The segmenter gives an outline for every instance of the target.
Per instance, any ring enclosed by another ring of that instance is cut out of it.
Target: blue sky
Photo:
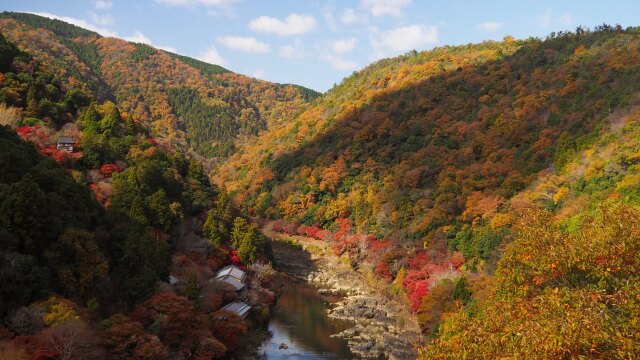
[[[58,18],[96,31],[106,36],[114,36],[137,42],[142,42],[221,65],[233,71],[274,82],[299,84],[324,92],[353,72],[378,59],[402,54],[412,49],[427,50],[437,46],[471,43],[489,39],[499,39],[508,34],[520,39],[534,36],[543,37],[553,31],[572,30],[581,25],[592,27],[602,23],[639,26],[640,0],[601,1],[582,0],[494,1],[450,0],[446,1],[408,0],[132,0],[125,1],[111,0],[62,1],[44,0],[0,0],[0,11],[25,11]]]

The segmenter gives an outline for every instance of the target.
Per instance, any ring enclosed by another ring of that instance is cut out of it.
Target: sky
[[[587,0],[487,1],[465,0],[162,0],[0,0],[0,11],[29,12],[69,22],[101,34],[147,44],[222,66],[232,71],[273,82],[298,84],[323,92],[340,82],[343,78],[377,60],[403,54],[411,50],[428,50],[438,46],[474,43],[486,40],[501,40],[506,34],[516,38],[543,37],[554,31],[574,30],[578,26],[592,27],[604,23],[624,26],[639,26],[640,0],[597,1]]]

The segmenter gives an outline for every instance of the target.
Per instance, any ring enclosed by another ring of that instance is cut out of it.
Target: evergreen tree
[[[99,124],[101,116],[96,107],[96,103],[92,102],[83,113],[79,118],[79,122],[84,129],[85,134],[98,134],[99,130]]]
[[[111,109],[107,115],[100,121],[100,129],[102,133],[110,137],[116,135],[117,127],[122,121],[120,113],[117,107],[114,104]]]

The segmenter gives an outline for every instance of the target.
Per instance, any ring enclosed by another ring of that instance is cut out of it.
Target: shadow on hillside
[[[314,261],[311,257],[311,254],[300,246],[297,246],[282,240],[275,240],[271,239],[271,245],[275,261],[275,267],[279,270],[288,274],[298,279],[307,281],[308,275],[318,270]]]
[[[584,59],[583,71],[568,64],[568,58],[579,45],[589,46],[618,34],[603,32],[582,36],[574,35],[547,40],[542,47],[539,42],[531,41],[511,55],[501,59],[459,67],[408,86],[379,94],[362,106],[340,120],[334,119],[330,127],[302,145],[296,150],[274,158],[270,165],[280,182],[293,170],[301,166],[322,167],[331,165],[338,156],[348,154],[351,161],[363,164],[370,158],[383,166],[395,166],[412,157],[408,165],[412,169],[420,168],[419,182],[410,187],[430,188],[442,180],[443,172],[456,184],[446,191],[453,195],[463,187],[467,190],[478,191],[503,187],[505,180],[515,182],[503,196],[509,196],[526,186],[527,177],[548,166],[555,152],[554,144],[561,132],[566,131],[575,137],[591,132],[595,124],[606,115],[606,109],[597,111],[590,108],[597,100],[604,99],[613,107],[640,88],[633,83],[638,77],[638,67],[630,67],[634,72],[629,80],[611,79],[585,91],[565,97],[557,96],[541,104],[532,104],[533,108],[517,121],[515,115],[505,123],[498,120],[503,112],[513,114],[514,100],[522,101],[526,94],[540,95],[544,92],[557,90],[565,85],[564,79],[556,79],[551,76],[570,73],[589,84],[595,84],[601,74],[587,69],[600,65],[601,56]],[[580,116],[558,116],[549,112],[552,106],[560,107],[562,115],[578,112]],[[444,210],[452,215],[460,213],[463,203]],[[546,79],[540,80],[539,69],[551,71]],[[460,46],[458,52],[475,51],[472,47]],[[350,169],[352,175],[368,169]],[[482,118],[483,113],[494,110],[494,114]],[[547,147],[536,145],[546,141],[550,142]],[[404,59],[411,62],[411,56]],[[352,91],[338,89],[333,91]]]

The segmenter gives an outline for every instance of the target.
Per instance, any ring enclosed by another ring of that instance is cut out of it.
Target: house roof
[[[235,313],[242,317],[246,317],[251,307],[245,303],[240,301],[235,301],[223,307],[221,310],[226,311],[234,312]]]
[[[234,265],[229,265],[218,271],[216,275],[216,279],[221,279],[227,277],[231,277],[236,279],[240,281],[240,282],[244,282],[245,276],[245,272],[241,270],[241,269]]]
[[[75,142],[73,138],[71,137],[66,136],[62,136],[58,138],[58,143],[69,143],[73,144]]]
[[[174,285],[180,283],[178,282],[182,282],[182,280],[177,277],[173,275],[170,275],[169,280],[170,285]]]
[[[244,288],[245,284],[241,281],[240,280],[230,276],[227,275],[222,277],[216,278],[216,280],[221,281],[222,281],[233,286],[236,291],[239,291]]]

